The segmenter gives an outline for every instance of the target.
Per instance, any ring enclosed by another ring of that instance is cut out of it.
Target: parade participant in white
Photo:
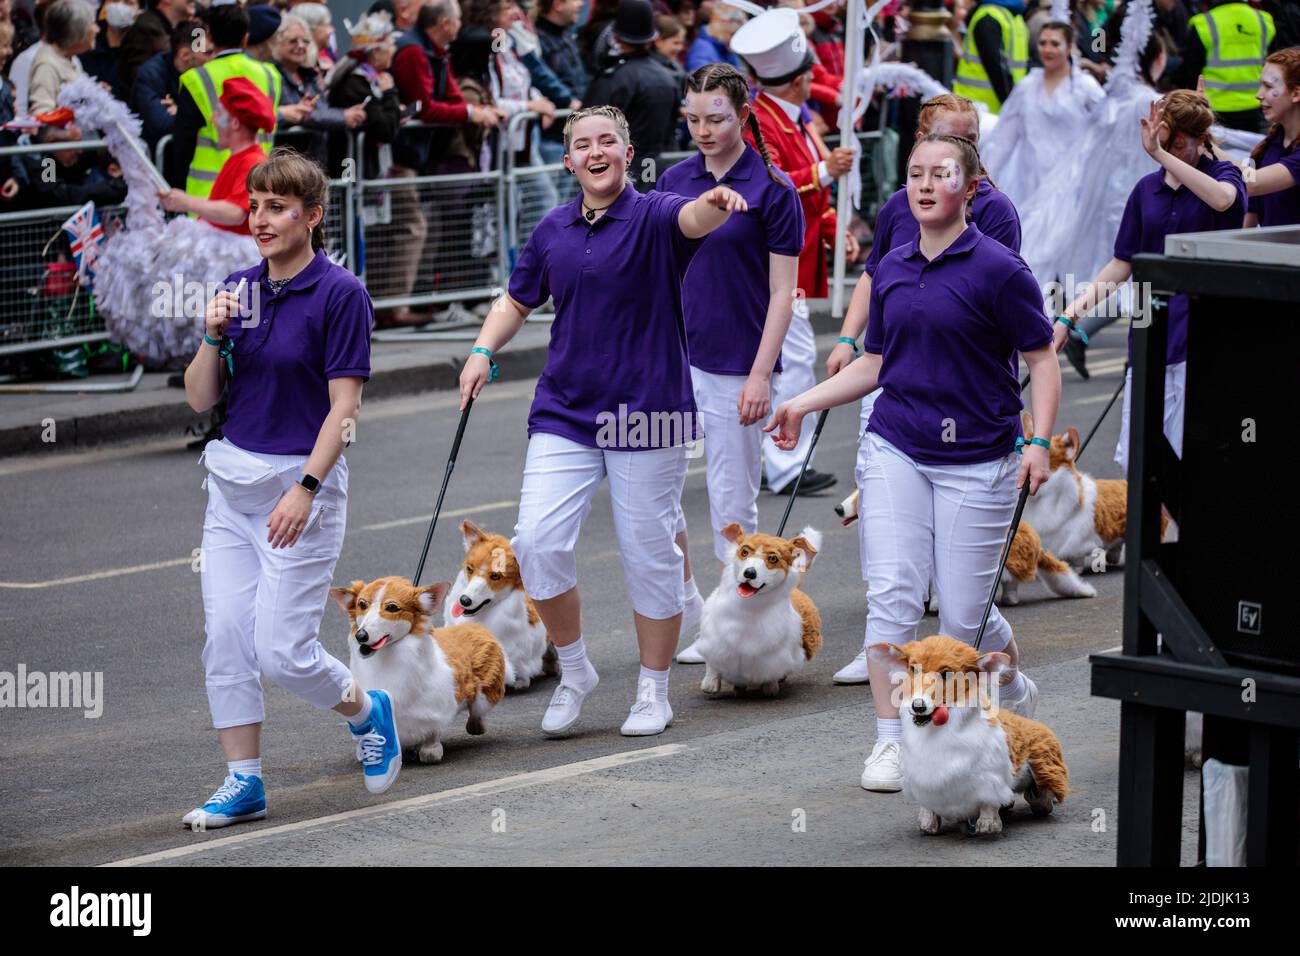
[[[402,762],[390,700],[382,690],[360,693],[347,666],[327,653],[319,641],[319,625],[344,535],[348,490],[347,464],[342,452],[359,413],[362,387],[370,372],[369,338],[374,319],[369,296],[356,277],[330,262],[321,249],[328,181],[323,169],[291,150],[281,149],[249,173],[250,225],[264,257],[262,266],[234,274],[207,305],[205,340],[184,374],[187,401],[196,412],[208,409],[230,388],[226,438],[208,443],[204,453],[208,499],[201,550],[206,640],[203,657],[212,720],[226,755],[229,776],[212,798],[183,819],[198,830],[267,816],[259,745],[265,712],[260,679],[264,675],[320,709],[332,709],[348,719],[370,792],[384,792],[394,780]]]
[[[565,123],[565,168],[579,179],[579,198],[552,210],[533,232],[511,276],[509,289],[494,305],[461,375],[462,408],[489,381],[491,353],[511,340],[531,311],[553,297],[556,307],[546,368],[540,377],[529,419],[529,444],[513,548],[525,583],[560,658],[562,680],[541,723],[545,735],[564,735],[577,722],[583,700],[599,682],[583,642],[575,551],[590,502],[603,477],[609,478],[614,520],[640,649],[641,669],[635,702],[621,732],[626,735],[658,734],[673,720],[667,697],[668,669],[679,638],[683,604],[683,555],[675,542],[686,461],[685,444],[699,437],[690,383],[680,292],[683,277],[700,240],[747,206],[742,195],[720,185],[694,200],[661,192],[639,193],[628,183],[627,170],[633,155],[626,119],[616,107],[600,106],[575,111]]]
[[[1049,433],[1059,405],[1060,376],[1039,289],[1021,258],[965,220],[979,183],[979,157],[968,139],[930,134],[915,145],[907,166],[907,199],[920,229],[918,239],[885,255],[873,278],[865,354],[829,380],[778,408],[767,428],[782,445],[792,447],[804,415],[881,390],[868,427],[860,509],[868,576],[868,643],[905,644],[915,638],[932,574],[942,595],[941,631],[970,644],[978,633],[986,600],[996,581],[999,558],[1019,486],[1029,480],[1032,490],[1048,477],[1047,440],[1035,439],[1017,463],[1020,393],[1012,357],[1019,351],[1031,370],[1035,419]],[[891,698],[888,670],[870,660],[878,738],[861,777],[864,788],[892,792],[901,787],[899,710]],[[985,651],[1006,651],[1010,662],[1001,692],[1002,706],[1029,716],[1034,709],[1038,690],[1016,667],[1019,654],[1009,625],[994,607],[983,638]]]

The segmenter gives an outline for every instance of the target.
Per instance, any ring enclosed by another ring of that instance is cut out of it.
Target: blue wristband
[[[861,354],[859,347],[855,339],[845,336],[837,337],[837,343],[848,344],[852,346],[854,351],[855,357]]]
[[[224,338],[220,340],[214,340],[205,331],[203,337],[204,342],[209,345],[211,345],[220,349]]]
[[[229,375],[233,378],[233,362],[232,355],[234,348],[234,340],[228,337],[224,337],[219,340],[213,340],[205,330],[203,338],[204,342],[217,348],[220,357],[225,359]]]
[[[1075,322],[1063,315],[1056,317],[1056,321],[1065,325],[1072,335],[1077,336],[1084,346],[1088,348],[1089,342],[1089,338],[1086,332],[1077,326]]]
[[[486,348],[480,347],[475,347],[471,349],[470,354],[482,354],[489,360],[490,369],[488,383],[498,380],[500,376],[500,370],[497,364],[491,358],[492,352]]]
[[[1050,449],[1051,446],[1049,441],[1040,437],[1034,437],[1027,440],[1019,436],[1016,440],[1016,449],[1017,453],[1021,453],[1026,444],[1039,446]]]

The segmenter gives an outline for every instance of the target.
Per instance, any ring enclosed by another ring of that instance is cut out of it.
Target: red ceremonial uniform
[[[804,243],[799,258],[798,286],[808,298],[825,297],[828,293],[828,266],[825,246],[834,244],[837,228],[836,212],[831,203],[829,187],[821,187],[817,166],[829,156],[829,151],[818,135],[803,124],[792,122],[779,104],[765,92],[759,92],[752,105],[772,162],[789,175],[797,190],[802,204],[805,221]],[[817,156],[810,152],[805,133],[816,147]]]
[[[223,165],[214,183],[209,199],[215,201],[219,200],[232,203],[242,208],[246,214],[249,210],[249,196],[247,186],[247,177],[250,170],[268,158],[260,145],[255,143],[244,149],[231,155]],[[246,235],[250,234],[247,216],[239,224],[230,226],[209,221],[209,224],[221,229]]]

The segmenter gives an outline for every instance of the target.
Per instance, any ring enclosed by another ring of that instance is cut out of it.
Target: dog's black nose
[[[755,568],[751,567],[746,567],[743,572],[743,576],[747,579],[752,580],[757,577],[757,572]]]
[[[367,631],[364,628],[357,630],[356,637],[359,643],[364,645],[368,643],[369,639]]]
[[[915,714],[924,714],[926,711],[926,702],[920,698],[916,698],[912,700],[911,708]]]
[[[459,599],[460,605],[465,608],[469,608],[472,603],[471,599],[466,595],[462,595]]]

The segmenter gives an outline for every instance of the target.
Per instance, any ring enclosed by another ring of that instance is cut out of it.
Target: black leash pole
[[[1125,384],[1125,376],[1121,374],[1119,385],[1102,412],[1100,416],[1081,444],[1080,448],[1075,458],[1076,465],[1079,459],[1111,409],[1123,391]]]
[[[449,482],[456,460],[474,398],[470,398],[462,412],[433,513],[416,570],[412,580],[412,585],[417,586],[421,577]]]
[[[789,499],[776,534],[777,537],[782,537],[802,480],[806,471],[828,415],[829,409],[824,409],[819,414],[814,432],[806,455],[799,473],[789,493]]]
[[[1001,576],[1008,560],[1010,548],[1017,532],[1030,490],[1031,483],[1030,477],[1027,473],[1019,496],[992,588],[988,597],[974,647],[978,651],[983,637],[1000,582]]]

